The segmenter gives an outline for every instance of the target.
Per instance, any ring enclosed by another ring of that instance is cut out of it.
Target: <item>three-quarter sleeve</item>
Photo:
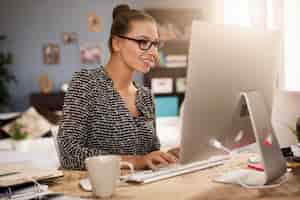
[[[95,85],[90,77],[87,70],[83,70],[80,72],[75,73],[70,84],[68,91],[65,96],[64,100],[63,113],[63,118],[61,122],[57,139],[58,143],[60,157],[60,161],[63,168],[72,169],[84,169],[85,167],[84,161],[88,157],[95,156],[101,154],[106,154],[106,152],[100,149],[96,148],[92,148],[85,146],[88,134],[88,120],[90,111],[93,106],[94,99],[93,94],[93,88]]]

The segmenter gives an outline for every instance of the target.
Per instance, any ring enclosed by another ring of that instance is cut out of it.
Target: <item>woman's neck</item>
[[[134,71],[129,68],[129,67],[125,65],[125,63],[118,59],[115,59],[111,58],[107,64],[105,68],[106,71],[113,81],[115,87],[120,91],[124,90],[128,90],[132,85]]]

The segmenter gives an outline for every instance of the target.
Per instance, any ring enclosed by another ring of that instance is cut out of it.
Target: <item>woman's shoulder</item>
[[[73,74],[73,78],[71,79],[86,81],[90,81],[96,79],[97,79],[102,76],[99,75],[103,74],[103,67],[101,66],[98,67],[93,69],[89,69],[83,68],[79,71],[77,71]]]
[[[70,83],[70,89],[73,90],[90,91],[97,86],[96,85],[96,84],[102,82],[100,81],[105,79],[100,77],[104,77],[100,75],[103,74],[103,67],[101,66],[94,69],[82,69],[79,71],[74,72],[72,79]]]

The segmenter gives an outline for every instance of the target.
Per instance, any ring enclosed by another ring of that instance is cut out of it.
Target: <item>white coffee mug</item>
[[[132,164],[128,162],[122,161],[121,160],[120,156],[114,155],[102,155],[100,156],[90,157],[85,160],[86,167],[88,171],[88,175],[92,185],[92,190],[94,194],[95,195],[99,197],[110,197],[113,193],[117,185],[118,185],[120,181],[121,169],[120,171],[121,166],[128,166],[130,169],[132,174],[134,172],[134,168]]]

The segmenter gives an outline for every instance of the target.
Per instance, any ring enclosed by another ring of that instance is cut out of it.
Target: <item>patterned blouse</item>
[[[136,105],[141,114],[139,117],[134,117],[129,111],[127,106],[118,92],[113,86],[113,82],[102,66],[96,69],[88,70],[85,69],[75,73],[73,77],[68,91],[64,99],[63,116],[57,137],[61,166],[68,169],[85,169],[84,160],[88,157],[107,154],[130,155],[143,155],[159,149],[160,145],[156,132],[154,103],[151,93],[148,89],[134,84],[137,88]]]

